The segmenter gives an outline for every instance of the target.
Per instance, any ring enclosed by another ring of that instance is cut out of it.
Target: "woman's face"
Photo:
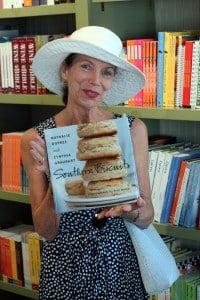
[[[81,55],[77,54],[74,58],[72,65],[70,67],[66,67],[61,70],[62,79],[66,81],[68,86],[68,104],[75,104],[89,108],[96,106],[103,101],[111,87],[112,83],[115,73],[115,67],[110,64],[96,59],[85,55]]]

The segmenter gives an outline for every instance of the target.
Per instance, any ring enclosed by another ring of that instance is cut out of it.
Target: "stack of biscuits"
[[[114,120],[107,120],[93,123],[82,124],[77,127],[77,133],[80,138],[78,142],[78,146],[77,159],[86,161],[85,165],[82,171],[83,184],[85,188],[85,196],[88,198],[96,198],[121,194],[129,192],[131,187],[130,183],[124,180],[127,175],[127,169],[124,162],[121,158],[122,152],[117,135],[117,127]]]

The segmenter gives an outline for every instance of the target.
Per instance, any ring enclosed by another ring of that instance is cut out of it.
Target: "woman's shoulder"
[[[41,122],[35,126],[34,127],[34,128],[43,139],[44,137],[44,131],[47,129],[54,128],[56,127],[55,118],[54,116],[51,117]]]

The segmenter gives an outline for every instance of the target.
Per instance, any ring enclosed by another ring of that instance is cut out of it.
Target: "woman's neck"
[[[72,108],[68,106],[66,106],[61,112],[57,114],[55,118],[57,127],[64,126],[74,125],[77,124],[94,122],[113,118],[113,114],[112,113],[107,111],[101,107],[95,107],[89,110],[81,109],[77,110]]]

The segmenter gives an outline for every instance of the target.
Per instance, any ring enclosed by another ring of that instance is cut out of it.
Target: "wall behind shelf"
[[[99,3],[95,3],[91,4],[90,21],[90,25],[98,25],[105,26],[117,33],[122,39],[126,39],[136,37],[150,37],[155,35],[155,27],[154,4],[154,0],[133,0],[135,1],[108,3],[104,3],[104,10],[102,10],[102,5]]]
[[[3,226],[8,226],[13,225],[17,222],[22,222],[28,224],[32,224],[31,206],[28,204],[24,204],[22,203],[9,201],[0,199],[0,227]]]

